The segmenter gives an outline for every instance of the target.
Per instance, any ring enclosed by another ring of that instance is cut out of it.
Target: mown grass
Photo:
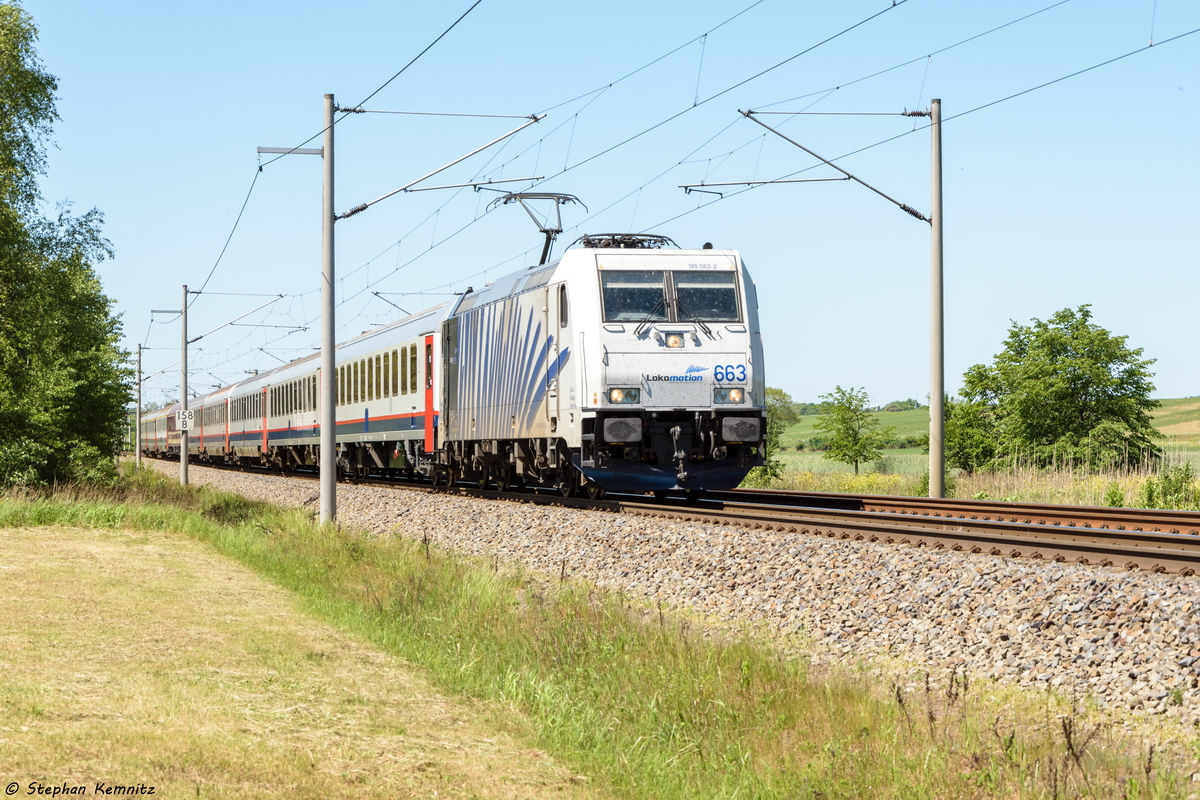
[[[1100,797],[1183,797],[1189,774],[1181,763],[1162,758],[1145,770],[1145,753],[1099,726],[1085,744],[1081,726],[1074,738],[1063,725],[1090,726],[1054,697],[998,696],[942,674],[939,683],[903,687],[864,672],[809,673],[805,662],[736,632],[712,633],[697,622],[584,584],[531,575],[517,568],[442,551],[416,530],[377,540],[313,522],[308,515],[206,490],[186,490],[145,472],[105,497],[72,492],[0,500],[0,526],[56,525],[178,531],[212,545],[297,595],[312,613],[424,668],[443,691],[504,703],[529,720],[539,747],[586,776],[599,793],[622,797],[1053,797],[1084,794]]]
[[[296,608],[293,596],[200,541],[172,533],[69,527],[0,528],[0,572],[4,577],[4,614],[0,616],[0,773],[27,795],[40,786],[80,788],[97,795],[96,786],[147,786],[159,797],[218,798],[321,797],[585,798],[594,796],[574,774],[540,752],[534,757],[520,718],[495,705],[445,697],[401,660]]]

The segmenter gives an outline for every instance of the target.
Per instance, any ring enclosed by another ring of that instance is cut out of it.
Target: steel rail
[[[364,478],[350,483],[542,505],[550,505],[761,530],[912,546],[1006,557],[1076,563],[1188,576],[1200,571],[1200,536],[1192,530],[1200,524],[1200,514],[1136,510],[913,498],[741,490],[707,493],[702,500],[652,498],[638,495],[614,495],[602,500],[564,497],[553,491],[500,492],[461,484],[449,487],[379,478]],[[289,477],[315,478],[315,471],[289,472]]]
[[[1020,503],[993,501],[820,493],[765,490],[736,489],[726,492],[712,492],[705,494],[708,499],[732,502],[752,502],[793,507],[830,508],[965,519],[1000,520],[1101,529],[1172,532],[1200,536],[1200,513],[1184,511]]]
[[[898,544],[906,544],[1013,557],[1023,557],[1191,575],[1200,569],[1200,538],[1178,533],[1124,531],[999,520],[967,519],[947,516],[929,517],[887,512],[805,508],[751,503],[700,503],[691,507],[680,505],[651,505],[623,502],[623,511],[652,517],[735,525],[760,529]]]

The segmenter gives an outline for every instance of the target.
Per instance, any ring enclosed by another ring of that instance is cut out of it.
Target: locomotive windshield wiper
[[[712,336],[712,331],[704,322],[694,315],[687,311],[680,300],[676,298],[677,315],[679,320],[683,321],[690,318],[691,320],[696,322],[703,332],[707,335]]]
[[[664,307],[666,302],[665,294],[658,301],[649,313],[635,329],[635,335],[640,336],[643,332],[643,330]]]

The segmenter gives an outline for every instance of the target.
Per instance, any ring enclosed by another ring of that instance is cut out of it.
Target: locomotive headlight
[[[684,345],[684,337],[680,334],[671,334],[666,337],[666,346],[669,348],[682,348]]]
[[[714,391],[714,403],[719,404],[735,404],[743,402],[744,398],[744,390],[741,388],[716,388]]]
[[[608,398],[611,403],[628,404],[637,404],[640,400],[640,389],[625,389],[616,388],[608,390]]]

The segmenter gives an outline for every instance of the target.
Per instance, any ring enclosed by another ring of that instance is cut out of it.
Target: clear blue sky
[[[1091,303],[1096,321],[1154,357],[1158,397],[1200,396],[1200,158],[1200,32],[1200,13],[1195,0],[1021,0],[984,4],[931,0],[853,0],[821,4],[773,0],[543,3],[483,0],[449,34],[366,104],[372,110],[548,115],[540,123],[424,184],[546,175],[536,190],[572,193],[588,207],[565,206],[558,252],[584,232],[654,231],[692,248],[707,242],[742,251],[759,288],[770,384],[808,401],[839,386],[865,387],[877,403],[928,395],[930,227],[850,182],[784,184],[688,196],[678,184],[838,175],[833,170],[738,114],[738,110],[897,112],[943,100],[947,389],[956,390],[964,370],[999,353],[1009,325]],[[195,345],[191,384],[201,389],[310,352],[319,339],[320,158],[290,155],[258,172],[257,146],[296,146],[320,131],[323,93],[350,107],[367,98],[448,28],[473,2],[410,3],[214,2],[199,5],[128,0],[111,4],[25,0],[40,29],[39,55],[59,81],[60,116],[43,191],[49,206],[69,198],[77,212],[99,207],[117,255],[98,269],[123,318],[127,348],[145,344],[148,374],[178,360],[179,323],[149,311],[179,306],[181,284],[207,290],[190,308],[191,335],[207,332],[267,300],[233,293],[289,295],[242,322],[276,326],[224,328]],[[497,193],[464,189],[400,194],[336,226],[340,340],[401,314],[372,291],[412,312],[537,260],[542,236],[517,205],[488,210]],[[336,126],[336,204],[340,212],[390,191],[517,127],[519,120],[369,114],[350,116]],[[896,199],[927,213],[930,205],[930,141],[925,121],[896,116],[775,116],[762,119]],[[148,380],[146,400],[177,396],[176,371]],[[995,102],[1126,54],[1123,59],[1003,102]],[[245,213],[218,264],[248,192]]]

